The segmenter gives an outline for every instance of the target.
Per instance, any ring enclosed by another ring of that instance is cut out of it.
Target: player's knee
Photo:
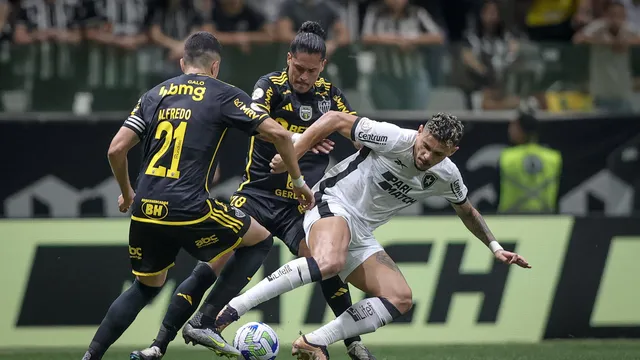
[[[166,278],[167,272],[165,271],[157,275],[149,276],[142,276],[138,275],[137,274],[136,279],[139,283],[149,287],[154,287],[161,288],[164,284],[166,280]]]
[[[207,282],[213,283],[216,277],[216,273],[214,268],[212,264],[204,262],[199,262],[195,267],[192,272],[192,276],[194,276],[199,282],[204,283],[209,283]]]
[[[407,313],[413,306],[412,293],[411,289],[407,286],[402,286],[395,290],[393,295],[386,297],[398,310],[402,314]]]
[[[298,256],[301,257],[311,257],[312,255],[310,250],[306,244],[305,240],[304,239],[300,241],[300,242],[298,250]]]
[[[147,303],[154,299],[158,295],[162,288],[162,284],[158,286],[149,285],[144,283],[145,282],[140,281],[140,278],[144,279],[144,277],[138,277],[131,287],[136,287],[139,292],[143,295]]]
[[[273,237],[274,236],[267,232],[267,236],[261,241],[255,245],[254,246],[259,248],[262,249],[267,250],[267,251],[271,249],[274,243]]]
[[[318,258],[314,257],[317,263],[323,278],[326,279],[337,275],[345,266],[346,258],[340,256],[330,257],[328,256],[318,257]]]

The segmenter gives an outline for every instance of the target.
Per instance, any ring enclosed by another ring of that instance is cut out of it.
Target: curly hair
[[[456,116],[446,113],[439,113],[432,116],[432,117],[425,125],[425,129],[434,137],[448,146],[457,146],[462,138],[464,131],[464,126]]]

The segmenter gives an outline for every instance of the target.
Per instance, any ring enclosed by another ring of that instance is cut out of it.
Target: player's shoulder
[[[448,183],[452,183],[460,179],[461,179],[461,174],[457,166],[450,158],[447,157],[439,163],[428,170],[438,176],[439,178]]]
[[[279,71],[275,71],[264,75],[259,79],[261,80],[265,80],[274,85],[279,86],[284,86],[286,83],[287,85],[288,77],[287,73],[284,69]]]
[[[317,90],[323,90],[327,92],[331,92],[334,87],[332,83],[323,77],[319,77],[315,83],[314,84]]]

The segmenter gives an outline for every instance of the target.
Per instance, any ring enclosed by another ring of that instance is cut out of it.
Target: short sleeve
[[[444,190],[442,196],[452,204],[460,205],[466,202],[467,198],[468,190],[457,167],[454,170],[450,180],[448,181],[447,186]]]
[[[17,25],[23,25],[30,29],[32,29],[34,26],[29,20],[26,9],[25,8],[21,6],[18,10],[15,22],[16,22]]]
[[[144,94],[139,100],[124,123],[123,126],[128,128],[135,132],[140,139],[144,139],[148,125],[147,121],[144,120],[143,111],[143,105],[145,97]]]
[[[371,35],[375,35],[374,25],[376,22],[378,15],[378,5],[372,4],[367,7],[363,22],[362,35],[364,36]]]
[[[423,32],[431,34],[438,34],[441,32],[439,27],[433,19],[426,9],[417,7],[416,14]]]
[[[272,112],[271,111],[271,106],[273,98],[275,91],[274,85],[267,77],[261,77],[256,83],[252,95],[252,100],[257,106],[261,108],[268,113]]]
[[[336,87],[331,87],[332,97],[332,110],[343,112],[353,115],[356,115],[356,111],[351,107],[345,96],[340,89]]]
[[[231,127],[236,128],[250,135],[255,135],[258,127],[263,121],[269,117],[268,113],[256,103],[253,103],[250,97],[243,91],[237,88],[233,87],[223,94],[220,103],[221,113],[224,121]]]
[[[401,128],[393,124],[385,122],[380,122],[363,117],[358,117],[355,122],[351,130],[351,140],[356,141],[368,148],[374,151],[382,153],[386,153],[405,149],[407,141],[410,137],[411,131]]]
[[[602,29],[606,26],[606,22],[600,19],[592,22],[585,26],[583,30],[583,34],[587,36],[593,36]]]
[[[260,31],[265,26],[266,22],[266,18],[262,14],[257,11],[253,10],[252,8],[248,8],[247,11],[247,16],[249,23],[249,31]]]

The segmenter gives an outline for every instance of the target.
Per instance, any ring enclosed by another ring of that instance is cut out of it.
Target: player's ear
[[[212,76],[215,78],[217,78],[219,73],[220,63],[221,60],[217,60],[212,63],[211,70]]]
[[[292,56],[291,52],[288,52],[287,55],[287,66],[289,67],[291,66],[291,62]]]
[[[459,148],[459,146],[456,146],[452,148],[454,149],[449,152],[448,156],[452,156]]]
[[[184,62],[183,57],[182,59],[181,57],[179,61],[182,72],[184,72]]]
[[[418,133],[420,134],[422,133],[424,129],[424,125],[420,125],[418,129]]]

